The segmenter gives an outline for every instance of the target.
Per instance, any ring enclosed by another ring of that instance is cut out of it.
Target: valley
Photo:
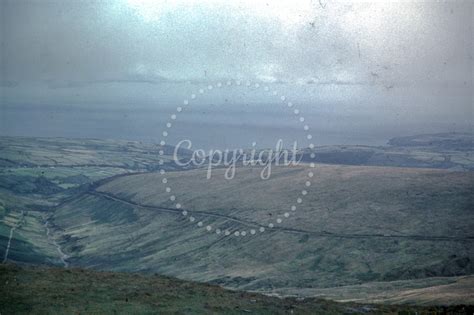
[[[238,166],[234,180],[224,179],[225,169],[215,169],[211,180],[206,179],[206,169],[178,167],[172,160],[173,147],[129,141],[0,137],[0,247],[5,263],[91,269],[101,271],[165,275],[189,281],[204,282],[230,289],[259,293],[271,296],[316,297],[342,302],[427,305],[473,304],[474,244],[473,225],[474,193],[473,152],[465,135],[433,135],[393,141],[391,147],[363,149],[379,152],[377,158],[358,159],[360,147],[331,148],[331,154],[317,155],[314,162],[310,161],[311,150],[302,150],[303,163],[296,166],[275,166],[268,181],[260,179],[261,168]],[[327,148],[314,148],[315,153],[329,152]],[[178,153],[184,157],[190,154],[185,150]]]

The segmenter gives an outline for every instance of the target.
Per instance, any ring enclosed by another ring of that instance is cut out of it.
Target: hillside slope
[[[406,280],[467,275],[474,273],[474,239],[471,233],[472,221],[474,174],[467,172],[453,172],[438,170],[318,165],[314,170],[314,179],[297,211],[288,210],[301,193],[309,166],[276,169],[270,181],[262,181],[251,169],[239,170],[239,177],[229,182],[222,178],[222,170],[215,172],[216,178],[206,183],[204,171],[169,172],[167,176],[174,195],[183,204],[183,209],[174,209],[161,177],[158,173],[125,176],[115,179],[58,207],[51,218],[57,236],[72,265],[119,271],[156,272],[196,281],[210,282],[238,289],[285,293],[304,292],[308,289],[362,284],[367,282]],[[267,227],[264,233],[250,234],[251,229],[258,231],[259,227]],[[244,235],[234,236],[236,230],[248,232]],[[184,208],[189,212],[185,216],[181,213]],[[274,221],[273,229],[267,226]]]
[[[5,314],[152,314],[341,314],[373,313],[378,314],[393,314],[401,312],[423,314],[443,313],[454,314],[471,314],[474,308],[465,306],[438,307],[386,306],[349,303],[344,304],[314,299],[276,298],[253,293],[229,291],[213,285],[194,283],[161,276],[146,276],[135,274],[97,272],[81,269],[53,269],[22,267],[11,265],[0,265],[0,313]]]

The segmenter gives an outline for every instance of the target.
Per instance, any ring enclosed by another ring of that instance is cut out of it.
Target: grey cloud
[[[63,1],[5,0],[0,2],[2,15],[1,44],[2,63],[1,70],[3,101],[12,101],[19,95],[38,97],[39,87],[27,91],[29,85],[44,84],[45,88],[80,90],[94,85],[121,86],[133,89],[138,85],[153,86],[171,83],[204,83],[227,79],[256,80],[276,84],[299,84],[311,87],[333,85],[355,89],[381,87],[388,91],[394,87],[432,86],[434,90],[451,87],[460,87],[463,103],[472,84],[472,1],[442,2],[390,2],[385,4],[339,1],[314,1],[298,23],[289,25],[270,14],[278,11],[271,2],[263,9],[249,14],[239,8],[239,2],[210,4],[204,1],[196,5],[170,8],[156,20],[149,21],[125,1]],[[294,3],[296,12],[289,12],[288,22],[298,18],[298,3]],[[464,110],[470,105],[462,103]],[[111,103],[114,93],[109,93]],[[41,99],[48,100],[42,93]]]

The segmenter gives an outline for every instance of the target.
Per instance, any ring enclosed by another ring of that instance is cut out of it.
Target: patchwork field
[[[170,163],[170,157],[173,147],[163,147],[152,144],[144,144],[139,142],[85,139],[76,140],[57,138],[38,138],[0,137],[0,248],[3,261],[64,265],[63,256],[59,246],[52,237],[48,224],[51,209],[64,201],[85,191],[100,180],[124,174],[150,171],[159,165],[159,159],[164,159],[164,167],[175,168]],[[164,154],[159,154],[162,149]]]

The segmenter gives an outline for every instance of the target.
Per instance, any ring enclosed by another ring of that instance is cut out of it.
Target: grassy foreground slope
[[[121,271],[156,272],[196,281],[209,282],[232,288],[289,294],[313,295],[312,289],[406,280],[397,290],[415,289],[431,285],[410,282],[414,280],[474,274],[474,240],[471,232],[473,201],[474,173],[439,170],[319,165],[314,170],[313,182],[296,211],[289,210],[299,196],[307,178],[308,166],[275,169],[270,181],[261,181],[256,170],[239,168],[235,180],[226,181],[222,176],[222,170],[216,171],[212,180],[206,181],[204,171],[168,172],[167,177],[172,193],[188,212],[186,216],[174,208],[159,173],[124,176],[113,180],[58,207],[52,216],[57,238],[70,258],[71,265]],[[252,228],[257,229],[266,226],[264,233],[249,234]],[[234,236],[235,230],[247,231],[246,235]],[[452,282],[445,278],[436,284],[448,284]],[[231,231],[228,237],[221,231]],[[270,222],[276,225],[272,228],[267,227]],[[287,219],[284,212],[291,213]]]
[[[474,308],[466,306],[436,307],[388,306],[347,303],[339,303],[315,299],[276,298],[248,292],[239,292],[226,290],[214,285],[194,283],[161,276],[145,276],[136,274],[97,272],[81,269],[53,269],[25,267],[10,265],[0,265],[0,313],[5,314],[176,314],[341,314],[434,314],[438,313],[459,314],[471,314]]]

